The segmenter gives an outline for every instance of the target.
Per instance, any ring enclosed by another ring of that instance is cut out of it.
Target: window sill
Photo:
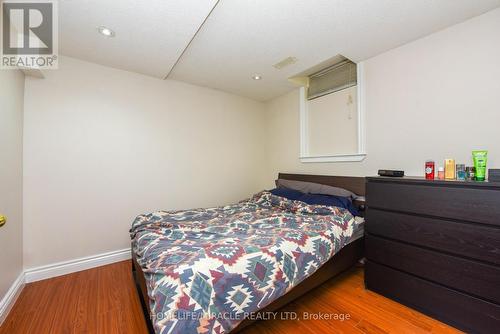
[[[340,155],[322,156],[312,156],[300,157],[300,162],[305,163],[312,163],[335,162],[359,162],[365,159],[366,155],[366,153],[360,153],[356,154],[344,154]]]

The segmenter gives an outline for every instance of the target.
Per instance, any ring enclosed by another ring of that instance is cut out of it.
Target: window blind
[[[357,65],[349,60],[346,60],[338,64],[332,66],[309,76],[309,84],[307,92],[307,99],[309,100],[328,94],[335,92],[357,85]]]

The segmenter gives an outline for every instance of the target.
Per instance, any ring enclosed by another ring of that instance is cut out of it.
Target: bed
[[[275,311],[319,285],[352,267],[363,257],[363,220],[353,216],[346,210],[335,207],[308,205],[299,201],[291,201],[265,191],[234,205],[217,208],[176,211],[162,211],[137,217],[131,229],[132,247],[132,271],[150,333],[232,333],[240,331],[258,318],[258,313]],[[278,179],[304,181],[345,188],[359,195],[365,195],[365,178],[290,174],[279,173]],[[363,202],[354,202],[362,210]]]

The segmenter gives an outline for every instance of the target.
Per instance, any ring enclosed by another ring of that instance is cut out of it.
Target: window
[[[307,99],[310,100],[343,90],[357,85],[357,68],[356,64],[348,60],[345,60],[337,64],[329,67],[319,72],[309,76],[309,83],[307,89]]]
[[[301,149],[300,161],[305,162],[362,161],[366,155],[364,151],[363,100],[363,69],[362,64],[356,64],[345,58],[338,55],[336,63],[308,76],[306,81],[307,85],[301,88],[300,103]]]

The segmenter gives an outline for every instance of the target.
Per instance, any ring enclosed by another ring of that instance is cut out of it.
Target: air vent
[[[295,63],[299,60],[298,59],[294,57],[288,57],[273,65],[273,67],[279,70],[283,69],[285,67]]]

